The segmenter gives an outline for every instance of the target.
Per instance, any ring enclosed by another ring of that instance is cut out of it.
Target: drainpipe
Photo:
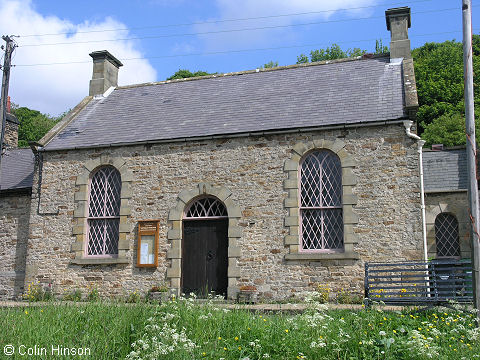
[[[417,149],[419,156],[419,161],[420,183],[421,204],[422,218],[422,224],[424,259],[426,261],[428,261],[427,247],[426,228],[426,221],[425,202],[424,185],[423,162],[423,157],[422,150],[425,143],[419,136],[411,132],[411,128],[413,124],[413,121],[408,120],[403,122],[407,136],[417,141]]]

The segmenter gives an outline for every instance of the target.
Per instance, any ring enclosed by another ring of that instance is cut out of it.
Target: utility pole
[[[2,70],[3,70],[2,85],[1,91],[0,114],[0,154],[0,180],[1,178],[1,162],[3,154],[4,134],[5,134],[7,111],[7,103],[9,83],[10,72],[11,64],[11,57],[16,45],[12,39],[8,36],[1,36],[6,43],[5,49],[4,64]]]
[[[470,213],[471,225],[471,239],[473,288],[474,305],[477,310],[477,323],[480,318],[480,265],[479,226],[478,187],[476,175],[476,145],[475,130],[474,107],[473,76],[472,47],[472,19],[471,0],[462,0],[463,28],[463,49],[464,71],[465,120],[466,122],[466,144],[467,158],[468,180],[469,185],[468,192]]]

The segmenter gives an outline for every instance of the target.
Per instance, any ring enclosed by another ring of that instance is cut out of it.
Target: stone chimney
[[[92,96],[103,94],[111,87],[115,87],[118,86],[118,70],[123,64],[105,49],[101,51],[96,51],[89,54],[93,59],[93,71],[92,80],[90,80],[89,95]]]
[[[7,102],[7,109],[6,124],[4,136],[4,144],[5,148],[9,149],[10,148],[14,148],[18,147],[18,129],[19,123],[17,119],[14,115],[10,113],[11,107],[10,97],[8,95]]]
[[[398,8],[387,9],[385,13],[387,28],[391,33],[390,54],[390,58],[401,58],[408,59],[412,58],[411,53],[410,41],[408,38],[408,30],[411,26],[411,13],[409,7],[402,7]]]

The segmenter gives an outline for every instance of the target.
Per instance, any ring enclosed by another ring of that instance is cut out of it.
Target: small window
[[[307,251],[325,250],[336,251],[342,251],[344,246],[343,243],[343,220],[342,197],[342,171],[340,159],[337,155],[328,150],[318,150],[310,153],[302,160],[300,167],[300,192],[301,246],[302,250]]]
[[[459,233],[458,226],[458,222],[455,216],[451,214],[445,213],[440,213],[435,220],[435,234],[437,257],[459,257],[460,255]]]
[[[113,166],[108,166],[97,169],[91,178],[90,186],[88,216],[87,220],[88,226],[88,237],[86,253],[87,256],[104,257],[112,257],[118,254],[119,225],[120,219],[120,207],[121,177],[119,172]]]

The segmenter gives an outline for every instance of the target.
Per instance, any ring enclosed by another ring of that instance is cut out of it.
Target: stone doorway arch
[[[167,278],[170,282],[170,287],[176,291],[178,296],[181,291],[182,267],[182,256],[183,220],[185,213],[186,207],[198,198],[211,196],[216,198],[224,204],[227,210],[228,216],[228,246],[227,253],[228,259],[227,282],[227,298],[235,299],[238,292],[238,280],[240,276],[240,269],[238,266],[237,261],[240,256],[240,249],[238,242],[241,235],[241,228],[237,225],[241,216],[240,208],[234,202],[231,197],[231,191],[224,187],[220,186],[215,186],[209,183],[200,183],[192,189],[186,189],[179,193],[177,198],[175,207],[169,211],[168,220],[169,229],[167,237],[171,246],[167,253],[167,258],[170,262],[170,266],[167,270]]]

